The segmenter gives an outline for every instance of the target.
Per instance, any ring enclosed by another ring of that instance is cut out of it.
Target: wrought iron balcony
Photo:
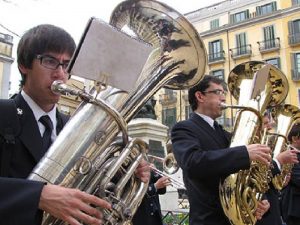
[[[230,49],[231,55],[232,58],[234,59],[246,57],[250,57],[252,53],[252,48],[250,44],[248,45],[246,45],[235,48]]]
[[[289,40],[289,44],[292,45],[296,45],[300,44],[300,33],[295,33],[293,34],[292,34],[288,36]]]
[[[220,62],[224,62],[225,60],[225,51],[221,51],[219,52],[215,52],[208,55],[208,60],[209,64],[214,63]]]
[[[278,36],[278,38],[266,40],[258,42],[257,42],[259,46],[259,50],[261,53],[266,52],[274,51],[280,49],[280,39]]]

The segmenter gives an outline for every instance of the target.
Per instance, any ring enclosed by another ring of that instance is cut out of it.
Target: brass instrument
[[[186,189],[184,183],[181,182],[181,181],[174,179],[171,175],[175,173],[179,170],[179,166],[178,166],[174,156],[173,153],[169,153],[165,158],[163,158],[156,156],[152,155],[148,155],[148,158],[150,162],[153,161],[157,161],[163,164],[163,171],[161,171],[155,167],[151,166],[150,167],[153,171],[161,176],[164,176],[168,178],[172,183],[171,185],[175,188],[178,189]]]
[[[300,122],[300,112],[299,108],[293,105],[288,104],[284,104],[277,107],[272,108],[271,114],[277,125],[275,133],[270,133],[273,137],[271,148],[273,152],[273,159],[280,153],[289,149],[287,137],[293,125]],[[287,176],[291,172],[293,165],[291,164],[283,164],[281,170],[281,174],[276,175],[272,178],[272,182],[275,188],[279,190],[283,189],[284,182]]]
[[[260,133],[262,125],[262,113],[270,106],[274,106],[279,104],[285,99],[288,92],[288,83],[284,74],[274,66],[258,61],[250,61],[236,66],[230,73],[228,79],[228,86],[231,93],[238,102],[238,108],[240,108],[237,113],[230,147],[259,143],[261,139]],[[254,215],[258,201],[262,193],[266,192],[268,188],[269,176],[269,168],[261,163],[257,162],[251,162],[249,170],[242,170],[225,178],[225,180],[220,182],[219,191],[220,200],[225,214],[233,225],[252,225],[256,223],[256,219]]]
[[[100,197],[108,201],[114,205],[113,210],[103,210],[105,225],[120,225],[129,222],[141,202],[148,186],[134,176],[135,169],[145,155],[146,144],[139,139],[128,140],[127,129],[127,124],[153,94],[163,87],[175,89],[187,88],[198,83],[203,76],[206,63],[206,54],[204,45],[197,31],[181,14],[164,4],[150,0],[129,0],[121,3],[115,8],[111,16],[110,24],[120,30],[126,26],[138,38],[152,45],[153,49],[140,75],[135,87],[128,93],[110,86],[98,93],[94,89],[89,93],[67,88],[64,84],[57,82],[52,85],[53,89],[62,93],[66,92],[80,96],[84,100],[45,155],[30,175],[29,179],[75,188]],[[42,224],[56,225],[65,223],[46,213]],[[123,135],[121,143],[114,141],[121,130]]]

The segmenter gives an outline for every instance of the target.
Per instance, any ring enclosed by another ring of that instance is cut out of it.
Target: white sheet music
[[[101,82],[104,81],[109,85],[128,92],[132,89],[135,84],[152,49],[151,46],[124,33],[114,28],[108,24],[96,18],[91,18],[78,46],[77,53],[72,57],[73,63],[71,61],[72,68],[69,68],[70,74],[84,78]]]

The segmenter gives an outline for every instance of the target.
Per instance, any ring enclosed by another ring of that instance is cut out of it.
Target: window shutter
[[[296,54],[292,53],[291,54],[291,74],[292,80],[295,80],[296,78],[296,70],[295,66],[296,58]]]
[[[293,21],[289,21],[288,23],[288,27],[289,33],[290,35],[294,34],[294,26]]]
[[[276,11],[277,9],[277,2],[275,1],[271,3],[272,5],[272,11]]]
[[[246,18],[249,19],[250,17],[249,9],[247,9],[246,12]]]
[[[231,16],[230,14],[230,22],[231,24],[235,22],[234,17],[235,19],[234,15],[235,16],[233,13]]]
[[[224,55],[223,44],[223,40],[222,39],[218,40],[220,41],[220,53],[219,54],[222,59],[226,57]]]
[[[281,69],[281,60],[278,56],[277,60],[278,64],[278,68]]]
[[[256,9],[256,14],[257,16],[261,15],[261,6],[257,6]]]

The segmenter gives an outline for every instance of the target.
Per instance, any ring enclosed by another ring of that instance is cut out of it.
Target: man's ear
[[[196,93],[195,91],[195,96],[198,102],[203,102],[203,98],[204,96],[202,92],[198,91]]]
[[[18,67],[19,71],[23,74],[27,74],[27,68],[26,68],[22,65],[18,65]]]

